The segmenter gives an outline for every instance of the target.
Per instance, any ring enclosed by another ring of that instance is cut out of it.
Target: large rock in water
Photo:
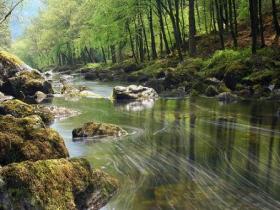
[[[112,196],[115,193],[118,186],[116,181],[100,171],[96,170],[92,171],[91,167],[87,161],[83,159],[73,159],[69,160],[63,159],[51,160],[32,162],[29,161],[6,166],[0,169],[0,206],[2,210],[51,210],[55,209],[66,210],[80,210],[89,209],[96,210],[101,208]]]
[[[119,86],[118,86],[113,89],[113,98],[117,100],[142,100],[158,98],[158,95],[156,91],[152,88],[145,87],[141,86],[131,85],[127,87]]]
[[[49,124],[54,121],[54,115],[46,108],[41,107],[34,105],[30,105],[23,102],[19,100],[15,99],[16,100],[10,100],[0,103],[0,115],[7,115],[9,114],[15,117],[20,118],[29,116],[34,115],[39,115],[42,119],[44,123]]]
[[[27,160],[34,160],[32,161],[41,160],[63,158],[67,158],[69,155],[66,147],[62,138],[57,132],[50,128],[45,128],[44,124],[39,116],[36,115],[23,118],[16,118],[10,115],[0,117],[0,165],[4,165],[9,164],[15,162],[19,162]]]
[[[11,95],[17,98],[23,99],[24,98],[33,97],[38,90],[46,94],[53,94],[54,92],[50,83],[45,79],[43,75],[36,70],[33,69],[27,65],[17,57],[9,53],[4,51],[0,51],[0,81],[2,81],[0,87],[0,91],[8,95]]]
[[[127,135],[127,132],[120,127],[119,126],[110,124],[102,123],[88,122],[90,123],[83,124],[85,125],[81,128],[74,129],[72,133],[73,137],[74,138],[93,137],[105,137],[107,136],[118,137],[122,136]]]

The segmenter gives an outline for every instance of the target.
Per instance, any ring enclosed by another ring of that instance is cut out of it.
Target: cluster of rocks
[[[47,108],[37,105],[30,105],[16,99],[9,98],[3,95],[0,98],[6,97],[6,98],[0,101],[0,208],[4,210],[26,209],[30,210],[45,209],[99,209],[106,204],[116,191],[118,187],[117,181],[106,174],[98,170],[92,169],[88,161],[82,158],[76,159],[69,159],[69,155],[63,139],[56,131],[47,126],[55,119],[54,110],[56,110],[56,115],[62,113],[53,108]],[[5,60],[1,53],[1,79],[4,79],[5,85],[0,88],[7,87],[8,83],[15,84],[20,80],[15,89],[8,89],[13,96],[19,98],[20,90],[26,96],[33,96],[35,93],[32,88],[39,90],[44,87],[44,81],[39,78],[39,74],[22,64],[18,65],[17,61]],[[29,75],[29,73],[38,75],[28,82],[24,75]],[[23,85],[21,90],[21,88],[19,84]],[[18,81],[14,83],[11,81]]]
[[[45,98],[52,95],[54,92],[51,83],[47,81],[43,75],[39,71],[35,70],[28,66],[15,56],[5,51],[0,51],[0,90],[3,94],[14,97],[20,99],[24,99],[28,100],[40,98],[39,101],[45,100],[41,98]]]

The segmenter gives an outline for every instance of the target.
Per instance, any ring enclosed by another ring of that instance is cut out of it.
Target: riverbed
[[[109,99],[111,95],[114,84],[85,81],[77,77],[73,82],[74,85],[82,85],[105,97],[104,99],[82,98],[75,100],[67,100],[62,97],[54,98],[53,105],[66,107],[79,111],[81,115],[66,119],[57,121],[51,126],[63,136],[71,157],[86,157],[94,167],[99,168],[118,178],[120,182],[120,189],[110,202],[103,210],[162,210],[212,209],[280,209],[280,102],[250,101],[225,104],[213,99],[200,97],[180,99],[172,98],[140,103],[128,103],[116,104]],[[130,135],[120,138],[91,139],[80,141],[72,141],[72,130],[90,121],[94,121],[117,124],[128,131]]]

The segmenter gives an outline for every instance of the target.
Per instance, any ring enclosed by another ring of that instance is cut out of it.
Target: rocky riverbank
[[[109,65],[103,65],[91,67],[88,65],[77,70],[83,75],[86,80],[115,81],[126,82],[132,84],[140,84],[145,86],[154,88],[162,96],[177,96],[182,97],[190,95],[203,95],[209,97],[217,97],[221,100],[226,96],[231,98],[248,99],[247,98],[280,100],[280,50],[277,48],[264,48],[259,51],[257,56],[251,56],[250,49],[245,49],[236,51],[232,50],[218,51],[209,58],[189,58],[188,56],[182,64],[176,57],[170,57],[149,62],[142,64],[137,64],[127,61],[119,64]]]
[[[0,91],[4,93],[0,95],[0,204],[0,208],[4,210],[26,209],[30,210],[45,209],[99,209],[107,203],[117,190],[118,184],[116,180],[108,175],[96,169],[92,169],[87,160],[83,159],[69,159],[69,155],[63,139],[56,131],[48,127],[56,117],[67,114],[71,115],[73,113],[63,109],[59,109],[48,108],[41,105],[31,105],[17,99],[35,98],[34,97],[38,91],[48,95],[53,94],[52,85],[46,80],[42,74],[37,71],[30,68],[17,58],[5,52],[0,52]]]

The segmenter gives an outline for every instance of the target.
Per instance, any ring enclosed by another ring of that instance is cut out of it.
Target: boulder
[[[64,159],[57,159],[55,160],[43,160],[35,162],[28,161],[20,163],[11,164],[0,169],[0,179],[1,183],[0,188],[0,203],[1,209],[6,210],[24,209],[33,210],[48,210],[52,209],[71,210],[80,210],[89,209],[96,210],[102,208],[114,194],[118,187],[117,181],[106,174],[98,170],[93,170],[88,162],[84,159],[72,159],[68,160]]]
[[[42,103],[48,96],[44,93],[40,91],[37,91],[34,96],[35,101],[38,103]]]
[[[113,89],[113,98],[117,100],[142,100],[158,98],[158,95],[156,91],[152,88],[145,87],[141,86],[131,85],[127,87],[119,86],[118,86]]]
[[[213,85],[209,85],[206,89],[205,91],[205,95],[209,97],[213,97],[219,94],[219,93],[218,89],[214,86]]]
[[[218,100],[229,103],[232,102],[236,101],[238,99],[238,95],[237,97],[236,95],[229,92],[223,92],[225,93],[221,93],[217,96]]]
[[[54,92],[51,83],[45,80],[45,79],[39,72],[35,71],[27,72],[29,71],[23,71],[18,73],[13,77],[8,78],[6,82],[4,84],[2,88],[5,93],[9,94],[18,98],[25,99],[23,98],[34,96],[37,91],[40,91],[46,94],[53,94]]]
[[[39,115],[42,119],[44,123],[49,124],[53,122],[54,118],[53,114],[48,110],[42,107],[34,105],[30,105],[23,102],[19,100],[15,99],[14,100],[10,100],[0,103],[0,115],[7,115],[9,114],[15,117],[20,118],[29,116],[34,115]]]
[[[68,118],[79,115],[81,113],[79,112],[78,111],[63,107],[51,106],[47,106],[49,107],[44,107],[43,109],[53,114],[55,118],[59,119],[63,119]]]
[[[4,101],[11,100],[15,97],[12,96],[7,96],[1,92],[0,93],[0,103]]]
[[[72,133],[73,138],[93,137],[104,137],[109,136],[114,137],[118,137],[122,136],[127,135],[127,132],[123,129],[120,127],[116,125],[103,123],[90,122],[85,124],[84,125],[82,128],[78,128],[73,130]]]
[[[12,116],[8,115],[0,117],[0,159],[0,165],[4,165],[16,162],[19,162],[27,160],[33,160],[31,161],[51,159],[65,158],[69,156],[63,140],[61,136],[54,130],[49,128],[45,128],[44,124],[39,116],[36,115],[23,118],[16,118]]]
[[[53,90],[51,85],[39,71],[33,69],[27,65],[17,57],[11,54],[4,51],[0,51],[0,79],[2,84],[0,91],[8,95],[11,95],[17,98],[24,99],[24,98],[33,96],[38,90],[46,94],[53,94]]]
[[[17,57],[5,51],[0,51],[0,78],[3,82],[6,78],[9,78],[14,76],[18,73],[22,71],[32,71],[32,68],[27,65]]]

